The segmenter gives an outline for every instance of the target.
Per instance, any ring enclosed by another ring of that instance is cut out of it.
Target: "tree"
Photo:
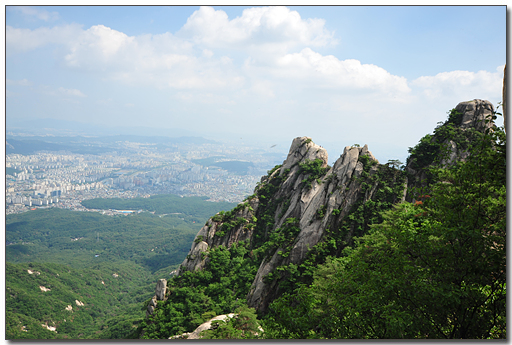
[[[233,318],[229,318],[225,321],[221,320],[212,322],[211,329],[203,331],[201,335],[203,339],[256,339],[261,331],[257,320],[257,316],[254,308],[249,308],[246,306],[241,306],[236,311],[236,313]]]
[[[502,129],[494,127],[468,148],[471,154],[467,160],[451,167],[431,168],[433,183],[427,186],[428,194],[418,195],[416,203],[402,203],[383,213],[384,222],[373,226],[370,232],[357,240],[355,248],[347,248],[343,257],[333,258],[317,269],[313,283],[275,301],[271,306],[271,312],[267,320],[268,334],[286,337],[315,338],[451,338],[506,338],[506,138]]]

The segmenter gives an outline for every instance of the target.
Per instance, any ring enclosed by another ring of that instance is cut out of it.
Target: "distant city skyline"
[[[63,120],[114,129],[119,126],[157,128],[159,136],[166,129],[180,129],[210,139],[241,140],[263,145],[289,143],[297,136],[311,136],[316,143],[328,148],[329,163],[337,159],[346,145],[368,144],[370,150],[383,164],[389,159],[406,160],[407,148],[415,145],[422,136],[432,132],[438,122],[446,120],[448,111],[461,102],[477,98],[490,100],[496,107],[502,100],[503,67],[506,61],[506,6],[208,6],[6,6],[6,124],[33,122],[43,119]]]

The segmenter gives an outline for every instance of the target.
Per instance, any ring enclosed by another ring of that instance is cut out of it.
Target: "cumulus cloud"
[[[245,9],[239,17],[230,20],[225,12],[208,7],[201,7],[188,18],[185,25],[175,34],[169,33],[132,36],[103,25],[94,25],[87,29],[77,25],[58,26],[51,28],[42,27],[34,30],[6,27],[7,55],[35,49],[51,44],[60,44],[62,66],[79,71],[95,73],[101,78],[136,86],[148,86],[175,91],[174,98],[186,101],[196,102],[210,92],[212,101],[241,103],[251,97],[279,102],[283,105],[300,98],[302,104],[307,100],[316,107],[322,103],[330,112],[348,108],[347,102],[369,96],[373,101],[408,102],[414,97],[457,99],[467,99],[489,97],[500,90],[502,73],[457,71],[445,72],[408,81],[404,77],[393,75],[381,67],[351,59],[341,60],[332,55],[322,55],[314,49],[337,43],[333,32],[327,30],[324,19],[303,19],[298,12],[284,7],[258,7]],[[82,97],[86,96],[78,90],[59,91],[61,95]]]
[[[230,20],[225,12],[221,10],[215,10],[210,7],[202,7],[191,15],[179,33],[182,37],[190,37],[196,42],[212,47],[223,47],[238,48],[257,45],[267,45],[271,43],[276,43],[281,47],[291,47],[299,44],[313,46],[321,46],[337,43],[333,38],[333,33],[328,31],[324,26],[326,21],[322,19],[311,19],[303,20],[298,12],[279,6],[277,7],[261,7],[245,9],[240,17]]]
[[[412,81],[411,85],[415,86],[426,98],[431,99],[451,98],[452,99],[469,100],[477,98],[489,99],[490,100],[496,97],[496,95],[500,95],[503,81],[503,71],[492,72],[484,71],[473,72],[457,70],[453,71],[439,73],[434,76],[422,76]]]
[[[142,84],[160,87],[170,87],[178,89],[237,86],[242,79],[234,70],[232,64],[232,59],[226,56],[222,56],[217,59],[211,59],[214,53],[204,48],[201,55],[197,56],[193,54],[192,44],[176,37],[169,33],[158,35],[128,36],[123,33],[101,25],[96,25],[82,32],[69,46],[69,53],[63,58],[67,67],[96,72],[101,72],[104,77],[132,84]]]
[[[134,39],[133,37],[129,37],[123,33],[101,25],[96,25],[82,33],[76,40],[71,42],[70,47],[71,52],[64,57],[68,65],[80,68],[84,55],[87,55],[94,58],[93,63],[102,62],[103,64],[108,63],[110,59],[114,58],[122,49],[131,43]]]
[[[382,68],[369,64],[363,64],[359,61],[354,59],[340,60],[331,55],[325,56],[315,52],[309,48],[304,48],[301,52],[286,55],[278,59],[275,73],[282,77],[293,79],[305,79],[309,81],[315,80],[325,87],[334,87],[364,89],[380,89],[381,91],[406,93],[410,91],[405,77],[394,76]]]

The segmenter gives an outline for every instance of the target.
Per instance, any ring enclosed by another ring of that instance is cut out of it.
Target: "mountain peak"
[[[321,159],[323,163],[322,164],[322,168],[325,168],[327,166],[328,158],[328,154],[326,149],[314,143],[310,137],[303,136],[293,139],[288,155],[282,166],[281,172],[281,176],[285,170],[290,168],[300,163],[304,163],[306,161],[313,161],[317,159]]]

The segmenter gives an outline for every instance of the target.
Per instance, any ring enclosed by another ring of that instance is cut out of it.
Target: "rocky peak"
[[[293,140],[287,157],[283,164],[275,167],[263,177],[252,195],[230,212],[222,212],[209,219],[197,235],[186,258],[180,268],[180,272],[204,269],[207,265],[209,249],[219,246],[229,248],[235,243],[244,241],[249,244],[251,252],[255,252],[260,264],[247,297],[248,305],[265,313],[270,303],[281,294],[293,270],[299,270],[306,261],[317,255],[340,255],[344,247],[351,244],[354,237],[363,235],[369,228],[369,219],[375,220],[378,214],[404,199],[407,189],[416,186],[426,177],[426,167],[434,162],[437,150],[446,145],[451,151],[447,163],[464,158],[467,153],[467,142],[476,138],[475,134],[493,125],[484,121],[495,110],[490,102],[481,100],[460,103],[444,124],[436,129],[434,135],[428,135],[414,148],[407,165],[407,173],[386,164],[380,164],[367,147],[347,146],[331,168],[327,163],[328,157],[326,150],[312,141],[310,137],[298,137]],[[462,141],[452,140],[451,134],[455,133]],[[330,247],[324,243],[336,243]]]
[[[483,131],[493,125],[489,122],[485,123],[489,116],[491,116],[494,112],[494,108],[491,102],[484,100],[476,99],[474,100],[460,103],[456,106],[455,111],[463,115],[459,125],[461,129],[467,130],[469,128],[473,128],[479,131]]]
[[[279,170],[279,175],[287,177],[273,197],[273,201],[277,205],[275,225],[269,232],[274,232],[286,226],[290,219],[296,219],[299,231],[290,247],[285,245],[275,249],[269,256],[263,259],[252,285],[248,298],[248,305],[264,312],[267,308],[269,303],[280,293],[280,280],[285,279],[286,274],[278,275],[276,279],[270,282],[266,278],[279,267],[284,267],[292,265],[300,265],[306,257],[310,249],[319,243],[330,227],[336,227],[351,208],[361,197],[367,199],[371,198],[371,192],[361,195],[361,183],[357,179],[364,170],[364,163],[360,160],[363,155],[370,161],[378,162],[368,149],[367,144],[363,147],[346,147],[343,153],[331,168],[327,166],[327,153],[307,138],[295,138],[287,159]],[[306,167],[319,157],[323,161],[316,171]],[[304,148],[298,143],[305,143],[312,146]],[[311,185],[306,184],[307,180],[311,180]],[[347,240],[353,235],[347,234]],[[369,170],[375,171],[376,167]]]
[[[285,161],[283,162],[282,167],[280,174],[282,175],[285,170],[291,168],[299,163],[306,161],[312,161],[316,159],[322,159],[322,167],[327,166],[328,159],[328,155],[326,150],[322,147],[316,144],[312,140],[312,138],[303,136],[293,139],[288,155]]]
[[[494,126],[494,122],[490,120],[494,112],[494,108],[491,102],[484,100],[476,99],[471,101],[461,102],[453,109],[449,116],[449,119],[435,129],[433,134],[428,134],[420,140],[419,144],[409,150],[410,155],[407,162],[406,171],[409,173],[408,190],[428,185],[429,181],[429,175],[428,170],[430,166],[449,166],[458,161],[464,161],[469,156],[468,145],[472,142],[478,141],[478,134],[484,132]],[[407,200],[412,201],[415,199],[408,195]]]

